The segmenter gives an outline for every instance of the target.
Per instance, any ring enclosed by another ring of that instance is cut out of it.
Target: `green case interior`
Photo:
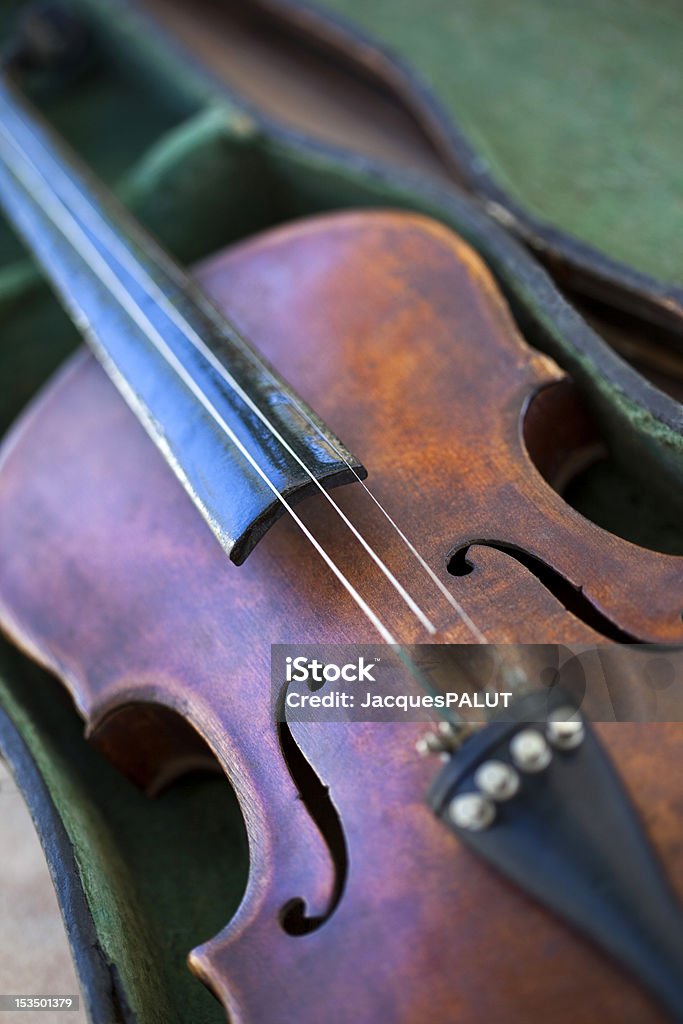
[[[500,184],[516,200],[539,217],[615,258],[663,281],[682,283],[680,220],[683,209],[683,135],[680,130],[680,96],[683,89],[683,9],[672,0],[576,0],[571,3],[524,0],[317,0],[317,6],[348,18],[371,33],[419,71],[445,105]]]
[[[48,800],[65,833],[65,841],[49,860],[82,982],[84,1000],[93,1009],[97,1024],[130,1024],[209,1024],[225,1020],[223,1009],[200,981],[190,973],[185,961],[188,950],[220,931],[236,908],[245,885],[248,863],[246,834],[236,798],[226,778],[216,775],[189,776],[160,796],[151,800],[116,771],[84,739],[82,722],[61,685],[0,638],[0,704],[21,737],[50,797],[17,777],[45,845],[54,839],[55,823],[44,810]],[[91,920],[97,944],[87,937],[86,922],[72,920],[79,911],[72,898],[65,900],[64,872],[74,872],[70,887],[84,892],[84,912]],[[111,988],[102,995],[92,981],[93,967],[100,967]],[[15,758],[3,746],[0,730],[0,748],[16,771]],[[100,1016],[110,1003],[112,1018]]]

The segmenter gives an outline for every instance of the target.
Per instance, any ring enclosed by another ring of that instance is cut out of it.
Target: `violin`
[[[189,954],[190,965],[237,1022],[386,1022],[459,1021],[646,1022],[683,1018],[678,793],[675,765],[681,732],[679,724],[614,723],[594,728],[582,718],[530,717],[527,690],[518,694],[519,717],[468,728],[458,720],[425,741],[424,721],[302,721],[275,713],[270,685],[272,644],[490,645],[680,643],[681,558],[637,546],[598,527],[567,505],[552,484],[594,429],[571,382],[551,359],[528,346],[482,258],[450,229],[424,216],[385,208],[323,215],[289,223],[218,252],[188,275],[171,261],[56,140],[5,80],[0,90],[0,198],[88,341],[32,403],[4,442],[0,466],[0,623],[11,639],[64,682],[84,720],[89,739],[121,770],[153,794],[194,768],[216,761],[237,791],[249,838],[250,874],[242,905],[220,934]],[[509,802],[482,782],[492,764],[516,790]]]

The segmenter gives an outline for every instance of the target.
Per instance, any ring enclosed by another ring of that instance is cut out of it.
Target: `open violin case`
[[[605,453],[565,484],[564,499],[600,526],[647,548],[682,555],[683,431],[680,346],[683,335],[678,224],[683,137],[664,117],[650,117],[680,94],[683,18],[672,4],[610,4],[594,33],[592,4],[397,2],[324,1],[318,9],[281,0],[241,4],[152,5],[164,28],[127,3],[75,0],[71,6],[88,27],[93,46],[85,66],[72,76],[34,73],[29,77],[31,100],[181,264],[190,265],[232,243],[281,222],[341,208],[396,207],[427,213],[460,234],[487,262],[526,340],[559,363],[571,378],[590,429],[590,441]],[[225,1019],[222,1007],[185,966],[186,952],[224,927],[244,890],[248,865],[244,826],[235,796],[223,776],[193,775],[152,800],[117,773],[84,739],[82,721],[59,683],[4,640],[0,649],[0,747],[23,793],[45,848],[92,1021],[202,1024]],[[0,416],[3,431],[81,339],[11,230],[3,227],[0,245]],[[321,65],[336,75],[343,95],[359,95],[384,113],[379,135],[409,123],[412,146],[387,140],[385,159],[367,126],[345,145],[294,116],[280,119],[258,102],[258,74],[237,91],[219,57],[244,42],[270,59],[276,51],[310,78]],[[541,89],[547,68],[570,51],[578,55],[560,90]],[[22,4],[12,0],[1,7],[0,34],[6,47],[13,40]],[[209,45],[187,29],[188,18],[214,25]],[[649,163],[629,153],[628,144],[648,150]]]

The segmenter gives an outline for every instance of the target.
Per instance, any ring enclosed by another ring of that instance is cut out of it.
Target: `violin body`
[[[231,564],[135,418],[93,358],[80,352],[34,402],[5,443],[0,470],[0,618],[13,639],[64,680],[87,724],[89,736],[122,770],[152,791],[215,758],[237,791],[250,839],[250,877],[241,908],[222,933],[191,954],[191,965],[221,999],[234,1022],[421,1022],[432,1017],[446,1021],[653,1022],[667,1018],[616,966],[475,859],[435,817],[424,799],[437,767],[415,754],[421,723],[290,723],[278,728],[270,699],[270,643],[375,641],[373,629],[291,519],[281,518],[240,568]],[[681,560],[637,547],[602,530],[568,507],[549,482],[591,430],[554,362],[527,347],[481,260],[450,231],[421,217],[381,211],[319,218],[271,232],[211,258],[197,270],[201,285],[368,468],[371,490],[491,642],[595,642],[614,631],[624,638],[679,641]],[[680,726],[611,724],[600,729],[679,891],[683,889],[676,809],[679,798],[675,773],[660,768],[676,755]],[[403,643],[424,641],[420,627],[320,494],[296,506],[296,513]],[[470,642],[469,630],[426,579],[359,483],[336,491],[335,500],[438,625],[438,642]],[[540,563],[578,595],[571,610],[532,569]],[[453,576],[458,553],[466,553],[469,573]],[[551,431],[552,415],[562,417],[563,429]]]

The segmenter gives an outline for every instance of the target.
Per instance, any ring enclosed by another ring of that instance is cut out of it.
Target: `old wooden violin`
[[[681,560],[609,534],[568,507],[554,486],[573,454],[591,441],[593,428],[571,383],[550,359],[527,346],[481,258],[449,229],[425,217],[388,209],[323,216],[289,224],[216,254],[186,277],[78,165],[5,81],[0,90],[0,194],[3,204],[92,347],[77,354],[32,404],[4,443],[0,468],[0,621],[13,640],[62,679],[84,718],[89,737],[116,765],[152,792],[214,755],[238,792],[250,839],[250,879],[241,908],[222,933],[190,954],[190,963],[237,1022],[390,1022],[456,1021],[645,1022],[683,1018],[683,925],[675,893],[681,886],[677,724],[590,724],[545,701],[540,719],[524,686],[516,717],[469,730],[457,717],[425,742],[424,722],[280,721],[270,699],[271,643],[423,644],[681,642]],[[672,880],[667,880],[630,800],[634,800]],[[520,678],[529,683],[529,666],[518,653]],[[444,760],[417,755],[427,742]]]

